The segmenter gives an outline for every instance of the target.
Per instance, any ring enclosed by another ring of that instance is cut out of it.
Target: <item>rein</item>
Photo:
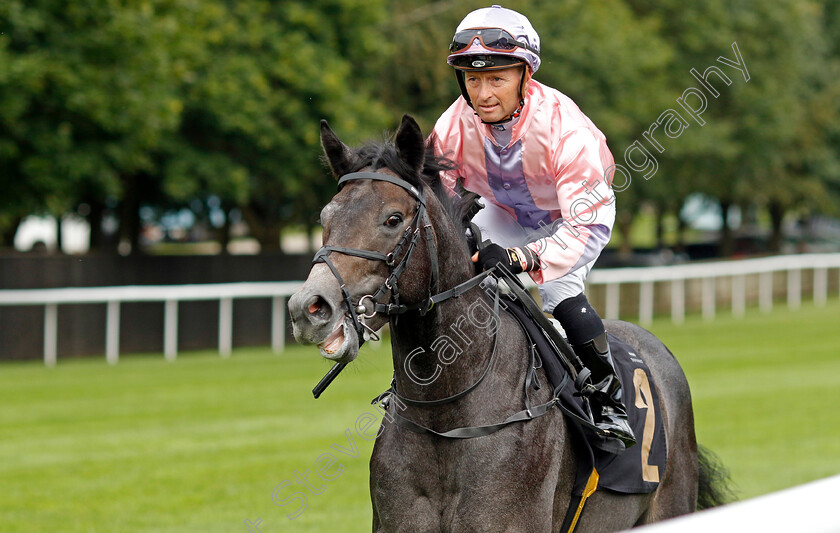
[[[433,230],[427,211],[424,192],[402,178],[376,172],[356,172],[342,176],[337,183],[339,192],[348,181],[365,179],[389,182],[404,189],[417,200],[417,211],[414,218],[393,250],[386,254],[377,251],[324,245],[315,255],[313,263],[323,262],[328,266],[337,280],[361,344],[366,340],[366,332],[378,340],[376,333],[362,321],[381,313],[393,317],[411,311],[418,311],[422,317],[438,303],[459,296],[477,286],[496,271],[494,267],[448,290],[432,295],[431,291],[438,285],[439,265]],[[560,394],[570,380],[568,373],[556,388],[548,402],[535,406],[531,405],[529,391],[530,387],[539,388],[536,371],[536,350],[532,343],[524,388],[525,409],[515,413],[502,422],[484,426],[462,427],[443,432],[438,432],[402,416],[393,409],[394,423],[413,432],[431,434],[446,438],[465,439],[489,435],[513,423],[527,421],[545,415],[556,406],[562,407]],[[329,256],[333,252],[385,263],[390,271],[388,277],[374,293],[363,296],[355,303],[341,276]],[[421,230],[425,231],[432,271],[428,297],[417,304],[404,305],[399,302],[398,280],[405,270],[418,241]],[[467,395],[483,382],[495,362],[498,340],[498,328],[494,334],[493,349],[483,374],[469,387],[449,397],[433,400],[420,400],[404,397],[397,392],[395,379],[389,389],[374,399],[372,403],[388,404],[391,396],[407,404],[423,407],[436,406],[455,401]],[[316,399],[344,368],[347,363],[336,363],[312,392]],[[499,317],[500,287],[497,282],[494,301],[494,316]],[[390,290],[390,302],[384,303],[379,301]],[[372,305],[370,312],[363,303],[369,299]]]
[[[556,406],[562,407],[559,396],[570,381],[569,374],[565,374],[563,380],[555,389],[549,401],[535,406],[531,404],[529,391],[532,387],[536,390],[540,388],[537,376],[537,357],[536,348],[532,343],[529,352],[530,357],[523,388],[525,409],[518,411],[499,423],[480,426],[460,427],[443,432],[436,431],[399,414],[396,408],[390,410],[393,422],[399,426],[416,433],[433,435],[453,439],[469,439],[488,435],[500,430],[512,423],[529,421],[547,414]],[[430,407],[452,402],[465,396],[476,388],[486,377],[494,364],[498,346],[498,328],[494,334],[493,348],[484,372],[471,386],[449,397],[435,400],[418,400],[405,397],[397,392],[395,378],[392,382],[391,387],[373,400],[371,404],[382,404],[386,409],[390,403],[391,395],[402,403],[422,407]],[[499,317],[500,288],[496,285],[493,315]],[[489,273],[496,269],[490,269]]]

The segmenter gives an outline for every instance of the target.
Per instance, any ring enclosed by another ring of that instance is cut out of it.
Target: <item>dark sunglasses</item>
[[[500,28],[483,28],[479,29],[472,29],[466,30],[456,33],[449,48],[451,53],[457,53],[468,48],[477,37],[486,49],[505,52],[510,51],[518,47],[529,50],[539,55],[539,51],[523,42],[518,41],[508,32]]]

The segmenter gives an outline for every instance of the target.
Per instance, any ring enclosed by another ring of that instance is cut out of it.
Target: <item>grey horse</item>
[[[517,322],[506,313],[492,314],[495,302],[484,286],[476,286],[432,306],[430,296],[462,285],[475,275],[462,224],[465,208],[443,190],[438,174],[447,161],[432,156],[414,119],[404,116],[393,143],[371,144],[355,150],[346,146],[322,120],[321,138],[326,160],[336,178],[361,171],[383,175],[347,181],[321,213],[325,248],[301,289],[288,302],[294,333],[299,342],[317,344],[323,357],[344,364],[356,358],[364,331],[375,331],[390,322],[395,391],[412,402],[391,401],[389,411],[439,433],[458,427],[494,424],[523,408],[523,391],[530,361],[526,337]],[[559,532],[569,507],[578,457],[570,441],[569,422],[557,408],[536,419],[510,424],[491,434],[475,438],[455,439],[410,430],[388,417],[383,420],[370,462],[370,486],[374,532]],[[649,366],[660,401],[670,455],[656,491],[633,496],[597,490],[589,499],[574,531],[616,531],[692,512],[699,507],[717,504],[722,492],[708,481],[714,473],[715,461],[707,462],[696,445],[691,398],[685,375],[671,352],[653,334],[628,322],[607,321],[607,330],[627,342]],[[551,401],[550,386],[530,391],[534,404]],[[396,181],[411,184],[424,201]],[[546,383],[546,375],[538,369],[536,378]]]

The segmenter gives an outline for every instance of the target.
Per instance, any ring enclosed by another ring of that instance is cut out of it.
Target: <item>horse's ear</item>
[[[395,143],[399,157],[403,161],[413,170],[415,175],[420,173],[424,165],[425,153],[425,142],[420,128],[416,121],[411,116],[407,114],[403,116],[401,124],[397,132]]]
[[[320,124],[321,134],[321,142],[324,152],[326,161],[335,177],[337,178],[349,173],[353,170],[355,159],[353,152],[342,142],[330,127],[326,120],[321,120]]]

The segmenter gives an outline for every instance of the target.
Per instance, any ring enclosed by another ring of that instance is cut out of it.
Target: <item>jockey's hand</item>
[[[539,262],[535,253],[527,247],[504,248],[499,245],[494,243],[490,243],[472,256],[472,261],[476,263],[482,271],[487,270],[499,264],[513,274],[536,270],[539,268]]]

